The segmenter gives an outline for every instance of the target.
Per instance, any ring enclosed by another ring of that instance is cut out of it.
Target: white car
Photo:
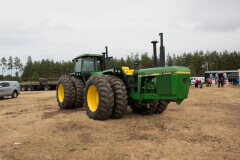
[[[205,83],[205,78],[203,77],[190,77],[191,86],[192,85],[194,85],[196,80],[196,79],[201,80],[202,83]]]
[[[0,81],[0,98],[3,98],[5,96],[12,96],[12,98],[17,98],[17,97],[20,93],[20,86],[18,82],[16,81]]]

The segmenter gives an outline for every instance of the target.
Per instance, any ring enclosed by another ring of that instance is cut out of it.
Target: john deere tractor
[[[186,67],[165,67],[165,58],[162,33],[160,33],[161,42],[160,51],[160,63],[161,67],[157,67],[156,45],[157,41],[153,41],[154,63],[154,68],[140,69],[137,68],[131,69],[125,65],[120,68],[112,68],[112,57],[108,57],[108,51],[106,46],[106,52],[101,54],[83,54],[73,59],[75,63],[75,71],[69,75],[71,76],[63,76],[59,78],[57,89],[57,101],[60,108],[65,109],[82,107],[84,106],[89,117],[96,120],[105,120],[109,118],[117,119],[122,117],[125,113],[129,105],[133,112],[138,114],[147,115],[154,114],[152,113],[160,114],[164,112],[170,102],[175,102],[179,104],[188,97],[190,76],[190,70]]]

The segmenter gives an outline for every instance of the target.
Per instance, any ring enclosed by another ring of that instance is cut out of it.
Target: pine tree
[[[12,76],[13,62],[12,56],[10,56],[8,60],[8,63],[7,64],[8,70],[11,70],[11,76]]]
[[[0,66],[2,66],[2,75],[3,77],[3,73],[6,68],[7,64],[7,59],[6,61],[5,57],[2,57],[1,61]]]
[[[29,79],[30,80],[32,76],[33,70],[33,64],[31,56],[28,56],[27,62],[26,65],[23,70],[22,78],[25,79]]]
[[[16,73],[14,74],[20,74],[18,72],[22,70],[22,65],[21,60],[17,57],[15,57],[14,60],[13,66],[16,70]]]
[[[140,68],[152,68],[153,66],[153,60],[149,57],[147,52],[142,54],[141,55]]]
[[[130,56],[128,55],[127,54],[126,65],[127,66],[130,68],[133,68],[133,62]]]
[[[39,76],[37,72],[35,71],[34,71],[32,76],[31,79],[33,81],[38,81],[40,77]]]

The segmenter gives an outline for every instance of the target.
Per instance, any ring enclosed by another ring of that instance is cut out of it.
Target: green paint
[[[132,75],[127,74],[122,70],[111,69],[100,71],[102,70],[90,71],[82,71],[83,65],[82,65],[84,61],[89,59],[88,57],[95,59],[94,63],[101,58],[102,58],[102,54],[82,54],[75,58],[76,62],[75,63],[81,67],[75,68],[75,72],[70,74],[73,76],[76,76],[82,79],[85,84],[90,76],[97,75],[114,75],[120,77],[126,85],[130,102],[141,104],[149,105],[156,100],[162,100],[175,102],[180,105],[184,99],[188,98],[190,79],[190,72],[189,68],[185,67],[162,67],[142,69],[138,70],[136,75],[134,71]],[[94,67],[100,69],[98,67],[103,64],[96,63]]]

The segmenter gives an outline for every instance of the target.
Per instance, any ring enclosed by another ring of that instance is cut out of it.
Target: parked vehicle
[[[17,98],[17,97],[20,93],[20,86],[18,82],[16,81],[0,81],[0,98],[3,98],[5,96],[12,96],[12,98]]]
[[[205,77],[206,79],[210,77],[211,79],[212,77],[212,81],[213,83],[211,84],[215,84],[215,82],[218,83],[218,81],[219,77],[223,77],[224,79],[224,81],[228,79],[229,83],[233,85],[238,85],[240,83],[239,80],[239,75],[240,73],[238,73],[238,70],[220,70],[216,71],[205,71]]]
[[[191,86],[192,85],[194,85],[196,81],[196,79],[201,80],[202,84],[203,83],[205,82],[205,78],[203,77],[190,77]]]
[[[31,81],[31,80],[20,82],[21,90],[23,91],[27,91],[46,90],[44,91],[51,90],[55,90],[57,85],[57,79],[53,78],[49,79],[43,78],[39,78],[39,80],[37,81]]]

